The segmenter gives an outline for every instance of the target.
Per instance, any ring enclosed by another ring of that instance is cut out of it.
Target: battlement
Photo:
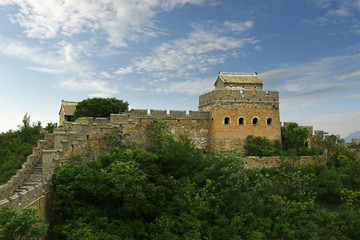
[[[96,126],[99,128],[110,128],[114,125],[124,125],[133,124],[141,119],[151,119],[174,120],[208,120],[210,117],[210,113],[202,111],[190,111],[187,114],[185,110],[169,110],[169,114],[167,110],[158,110],[150,109],[150,111],[147,109],[132,109],[130,113],[111,114],[109,119],[105,118],[99,118],[83,117],[78,119],[74,122],[63,122],[63,127],[66,132],[72,131],[79,132],[84,132],[80,130],[89,126]],[[61,132],[63,130],[55,130]]]
[[[31,172],[35,166],[41,159],[43,150],[48,148],[52,146],[54,143],[54,139],[52,134],[49,134],[45,135],[45,140],[39,140],[38,143],[37,147],[33,148],[32,154],[28,156],[27,157],[26,162],[23,163],[20,169],[17,170],[16,174],[11,177],[11,179],[4,184],[0,186],[0,199],[2,199],[10,197],[16,189],[18,189],[29,176]]]
[[[191,111],[187,114],[185,110],[184,111],[180,110],[169,110],[169,114],[167,110],[158,110],[150,109],[150,111],[147,109],[132,109],[130,113],[115,114],[111,114],[110,119],[110,124],[130,124],[141,119],[151,119],[174,120],[208,120],[210,116],[210,112],[196,111]]]
[[[233,90],[234,89],[222,89],[218,90],[214,90],[208,93],[202,94],[204,95],[199,96],[199,110],[207,106],[219,101],[223,102],[254,103],[264,103],[279,104],[279,95],[278,91],[269,91],[259,90],[251,89],[253,90],[245,89],[240,89],[242,90],[237,89]]]

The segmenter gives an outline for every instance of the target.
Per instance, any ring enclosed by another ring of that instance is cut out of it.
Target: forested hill
[[[147,126],[148,132],[146,144],[127,141],[126,137],[119,129],[109,138],[112,146],[110,153],[102,154],[95,162],[87,163],[84,159],[74,158],[74,163],[58,168],[54,177],[54,191],[51,195],[49,206],[54,212],[51,226],[45,239],[142,239],[214,239],[360,239],[360,163],[355,158],[355,153],[348,150],[336,136],[312,136],[312,149],[306,148],[307,131],[294,125],[282,130],[282,146],[265,138],[249,136],[245,145],[246,154],[263,156],[277,154],[291,156],[295,163],[301,154],[314,154],[317,164],[300,166],[284,162],[277,168],[248,169],[244,167],[243,154],[236,151],[213,153],[204,153],[185,137],[175,140],[172,136],[166,121],[155,120]],[[35,143],[44,133],[40,123],[30,124],[30,118],[26,115],[20,128],[0,135],[2,151],[9,161],[28,154],[20,150],[25,148],[27,141]],[[17,219],[11,216],[17,213],[4,207],[0,212],[0,239],[11,229],[17,231],[36,214],[21,219],[22,211]],[[20,239],[28,234],[27,230],[16,237],[7,239]],[[25,225],[30,229],[39,225],[35,224]],[[38,235],[42,235],[46,228],[41,228]]]
[[[360,239],[360,164],[355,159],[354,154],[341,145],[328,145],[328,158],[318,156],[318,166],[310,165],[295,167],[291,164],[283,163],[279,168],[245,169],[242,160],[242,156],[237,152],[209,153],[205,154],[184,137],[176,141],[172,137],[164,122],[155,122],[149,129],[150,144],[147,148],[134,142],[127,142],[122,134],[113,139],[113,147],[111,152],[103,155],[95,162],[85,163],[72,164],[62,167],[57,171],[54,179],[55,191],[52,197],[51,205],[57,212],[57,223],[48,234],[49,239],[209,239]],[[318,141],[319,147],[324,144]]]
[[[31,123],[30,120],[30,115],[26,114],[23,119],[21,124],[17,130],[11,130],[0,134],[0,185],[5,183],[15,174],[17,169],[21,167],[22,163],[26,161],[26,157],[31,154],[33,148],[37,143],[38,140],[43,138],[46,132],[51,132],[56,127],[57,123],[49,123],[44,129],[41,125],[41,122]]]

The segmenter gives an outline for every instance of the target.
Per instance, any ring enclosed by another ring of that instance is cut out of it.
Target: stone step
[[[39,160],[38,162],[32,170],[28,178],[19,188],[14,191],[15,195],[17,193],[20,193],[26,191],[30,188],[40,183],[42,179],[42,160]]]
[[[16,191],[15,189],[15,193],[19,193],[25,191],[27,191],[30,186],[26,187],[23,186],[19,187]]]
[[[21,186],[31,186],[38,185],[40,181],[28,181],[22,184],[24,185]]]
[[[30,176],[27,180],[27,181],[32,182],[41,182],[41,180],[42,176],[40,175],[32,175],[34,176]]]
[[[31,173],[41,173],[42,172],[42,168],[34,168]]]

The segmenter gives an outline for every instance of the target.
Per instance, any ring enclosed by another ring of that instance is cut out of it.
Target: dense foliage
[[[264,156],[268,156],[279,155],[281,151],[281,145],[279,141],[278,140],[274,141],[274,143],[265,137],[254,136],[252,135],[248,135],[246,139],[246,143],[244,147],[247,155],[252,156],[260,156],[260,157]]]
[[[82,101],[77,104],[76,109],[74,113],[74,119],[76,119],[80,117],[109,117],[111,113],[115,113],[115,114],[124,112],[128,111],[128,102],[124,102],[123,100],[119,100],[115,98],[89,98]]]
[[[176,141],[168,136],[168,128],[165,124],[162,128],[162,138],[154,138],[155,141],[147,151],[135,144],[124,145],[121,137],[121,145],[113,147],[111,153],[103,155],[95,162],[78,165],[72,164],[59,168],[54,178],[55,188],[52,198],[52,207],[58,211],[60,217],[48,237],[50,239],[194,239],[360,239],[360,164],[356,161],[352,153],[341,147],[334,150],[329,157],[327,164],[316,166],[311,165],[295,167],[284,164],[279,168],[245,169],[237,152],[229,152],[214,154],[204,154],[191,143],[185,136]],[[160,124],[155,122],[149,129],[156,129]]]
[[[32,240],[41,239],[45,234],[47,229],[47,225],[42,224],[43,219],[36,215],[36,209],[29,208],[21,209],[18,213],[16,210],[6,207],[2,207],[0,210],[0,239],[5,240]]]
[[[300,126],[296,123],[291,123],[285,127],[281,127],[281,140],[282,144],[277,140],[271,141],[265,137],[255,136],[251,135],[247,136],[244,148],[247,156],[289,156],[293,157],[300,156],[313,156],[324,155],[327,157],[339,147],[345,145],[344,139],[341,139],[339,135],[327,135],[324,132],[320,131],[310,137],[308,130]]]
[[[3,184],[10,179],[10,177],[16,173],[16,169],[20,168],[22,163],[25,162],[27,156],[32,153],[32,148],[36,145],[38,140],[43,138],[46,132],[51,132],[56,127],[56,123],[49,123],[44,130],[39,122],[30,124],[30,117],[27,113],[22,120],[22,125],[20,125],[18,130],[13,131],[13,130],[0,134],[0,184]]]
[[[286,127],[281,127],[281,131],[282,147],[283,150],[286,155],[295,155],[297,156],[312,155],[311,151],[308,147],[308,143],[309,133],[307,129],[305,128],[300,127],[297,123],[291,123]]]

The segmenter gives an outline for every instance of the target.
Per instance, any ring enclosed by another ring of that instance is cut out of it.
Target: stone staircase
[[[28,178],[19,188],[14,191],[14,194],[20,194],[23,192],[25,192],[34,187],[42,182],[42,160],[40,159],[32,170]]]

